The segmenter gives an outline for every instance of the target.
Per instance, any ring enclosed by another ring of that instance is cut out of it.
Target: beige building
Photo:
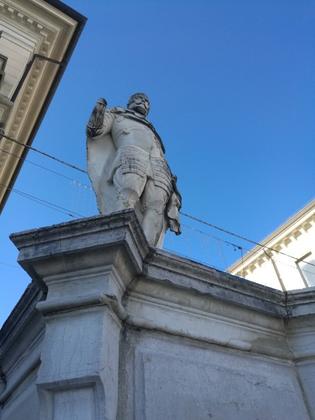
[[[240,276],[252,281],[281,290],[288,290],[299,289],[307,287],[315,286],[315,200],[313,200],[260,243],[264,246],[257,246],[231,266],[228,270],[231,274]]]
[[[86,19],[75,11],[57,0],[0,0],[0,127],[7,137],[2,137],[0,144],[0,212],[10,193],[28,150],[27,146],[31,145],[37,130],[73,51]],[[16,141],[8,140],[7,136]]]

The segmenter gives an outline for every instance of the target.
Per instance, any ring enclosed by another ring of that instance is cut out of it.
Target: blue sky
[[[151,99],[150,119],[165,142],[168,161],[178,178],[183,200],[183,211],[258,241],[262,239],[313,198],[315,180],[314,157],[315,42],[315,2],[310,0],[243,0],[171,1],[67,0],[68,4],[86,16],[88,21],[33,145],[37,148],[85,168],[85,124],[96,99],[101,96],[106,98],[110,106],[125,105],[131,93],[145,91]],[[10,233],[69,220],[68,216],[12,193],[0,218],[0,268],[2,272],[0,323],[7,317],[29,281],[29,277],[16,263],[17,251],[8,238]],[[84,216],[96,214],[95,200],[85,176],[30,152],[14,188],[71,209]],[[196,230],[241,244],[246,252],[250,245],[183,218],[183,236],[167,235],[165,248],[216,267],[224,269],[240,256],[240,251]],[[33,164],[44,166],[46,170]]]

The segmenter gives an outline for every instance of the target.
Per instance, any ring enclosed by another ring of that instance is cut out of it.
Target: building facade
[[[0,212],[13,187],[14,183],[28,151],[27,147],[31,145],[37,130],[51,100],[82,30],[86,19],[81,15],[58,0],[0,0],[0,151]]]
[[[313,200],[274,232],[261,242],[262,246],[257,246],[231,266],[228,270],[230,273],[250,280],[258,283],[284,291],[315,286],[315,200]]]

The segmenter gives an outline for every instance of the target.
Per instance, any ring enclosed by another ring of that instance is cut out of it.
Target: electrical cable
[[[16,193],[16,194],[35,202],[44,206],[60,212],[69,216],[73,218],[80,217],[84,217],[84,216],[76,212],[55,204],[46,200],[41,199],[35,196],[13,188],[12,192]]]
[[[50,154],[42,151],[32,146],[24,144],[23,143],[4,134],[0,134],[0,140],[2,136],[3,137],[10,141],[11,141],[23,147],[33,151],[44,156],[61,164],[81,172],[87,174],[87,171],[81,168],[76,165],[69,163]]]
[[[235,248],[241,250],[243,247],[239,245],[223,239],[216,236],[200,230],[191,226],[185,224],[181,224],[182,226],[194,231],[198,232],[198,233],[209,237],[216,240],[224,243],[231,246],[235,249]]]
[[[291,255],[275,249],[271,247],[264,245],[260,243],[247,238],[241,235],[235,233],[228,230],[215,225],[196,217],[181,211],[180,210],[180,214],[190,219],[198,222],[207,226],[215,229],[232,236],[245,241],[251,243],[264,249],[267,249],[274,252],[288,257],[297,261],[299,259]],[[308,262],[304,261],[304,263],[315,267],[315,264]]]
[[[243,265],[244,261],[244,257],[243,250],[250,251],[250,249],[245,247],[240,246],[232,242],[231,242],[210,234],[201,230],[195,228],[189,225],[183,224],[182,225],[182,226],[198,233],[209,237],[217,241],[222,242],[233,247],[235,251],[236,249],[240,250],[241,254],[241,260]],[[296,266],[292,265],[291,265],[280,260],[277,260],[277,263],[288,266],[289,267],[294,270],[297,270]],[[314,271],[305,270],[307,269],[303,268],[303,272],[304,272],[315,275]]]
[[[10,188],[4,185],[5,184],[0,184],[1,185],[5,187],[9,190],[22,197],[30,200],[49,208],[61,213],[65,214],[73,218],[81,217],[85,217],[84,216],[77,212],[58,205],[49,201],[40,198],[33,195],[17,189],[15,188]]]
[[[226,245],[232,246],[235,251],[237,247],[238,249],[238,246],[233,243],[230,242],[205,232],[189,225],[188,225],[181,223],[181,226],[186,229],[188,229],[192,231],[212,239],[216,241],[219,247],[219,249],[221,253],[222,258],[224,261],[224,266],[228,265],[226,263],[226,262],[221,244],[222,243],[224,243]]]
[[[288,257],[297,261],[299,259],[291,255],[262,244],[256,241],[247,238],[243,236],[225,229],[184,212],[181,211],[180,214],[197,222],[205,225],[232,236],[245,241],[252,244]],[[59,163],[63,165],[71,168],[81,172],[87,174],[87,171],[81,168],[76,165],[69,163],[63,160],[56,157],[31,146],[23,144],[23,143],[4,134],[0,134],[0,138],[1,136],[11,141],[29,149],[38,153]],[[305,261],[304,263],[309,265],[315,267],[315,264]],[[238,245],[234,244],[239,250],[243,248]]]
[[[25,163],[26,162],[34,166],[51,173],[66,179],[80,186],[81,187],[92,190],[91,186],[82,183],[76,179],[63,174],[60,172],[51,169],[32,161],[28,159],[25,159]],[[18,155],[0,148],[0,152],[1,151],[16,158],[16,159],[20,159],[20,156]]]

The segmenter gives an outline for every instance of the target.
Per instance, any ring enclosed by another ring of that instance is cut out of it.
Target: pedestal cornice
[[[143,261],[149,250],[148,245],[135,214],[131,209],[117,213],[113,213],[109,216],[98,216],[27,231],[11,235],[10,238],[19,250],[18,262],[29,274],[33,280],[42,281],[44,277],[55,276],[63,272],[67,273],[81,269],[95,267],[115,262],[122,269],[122,261],[118,261],[122,254],[132,266],[132,272],[139,274],[142,270]],[[119,250],[114,259],[110,252],[114,247]],[[93,265],[90,258],[93,254]],[[84,253],[84,259],[81,258]]]

